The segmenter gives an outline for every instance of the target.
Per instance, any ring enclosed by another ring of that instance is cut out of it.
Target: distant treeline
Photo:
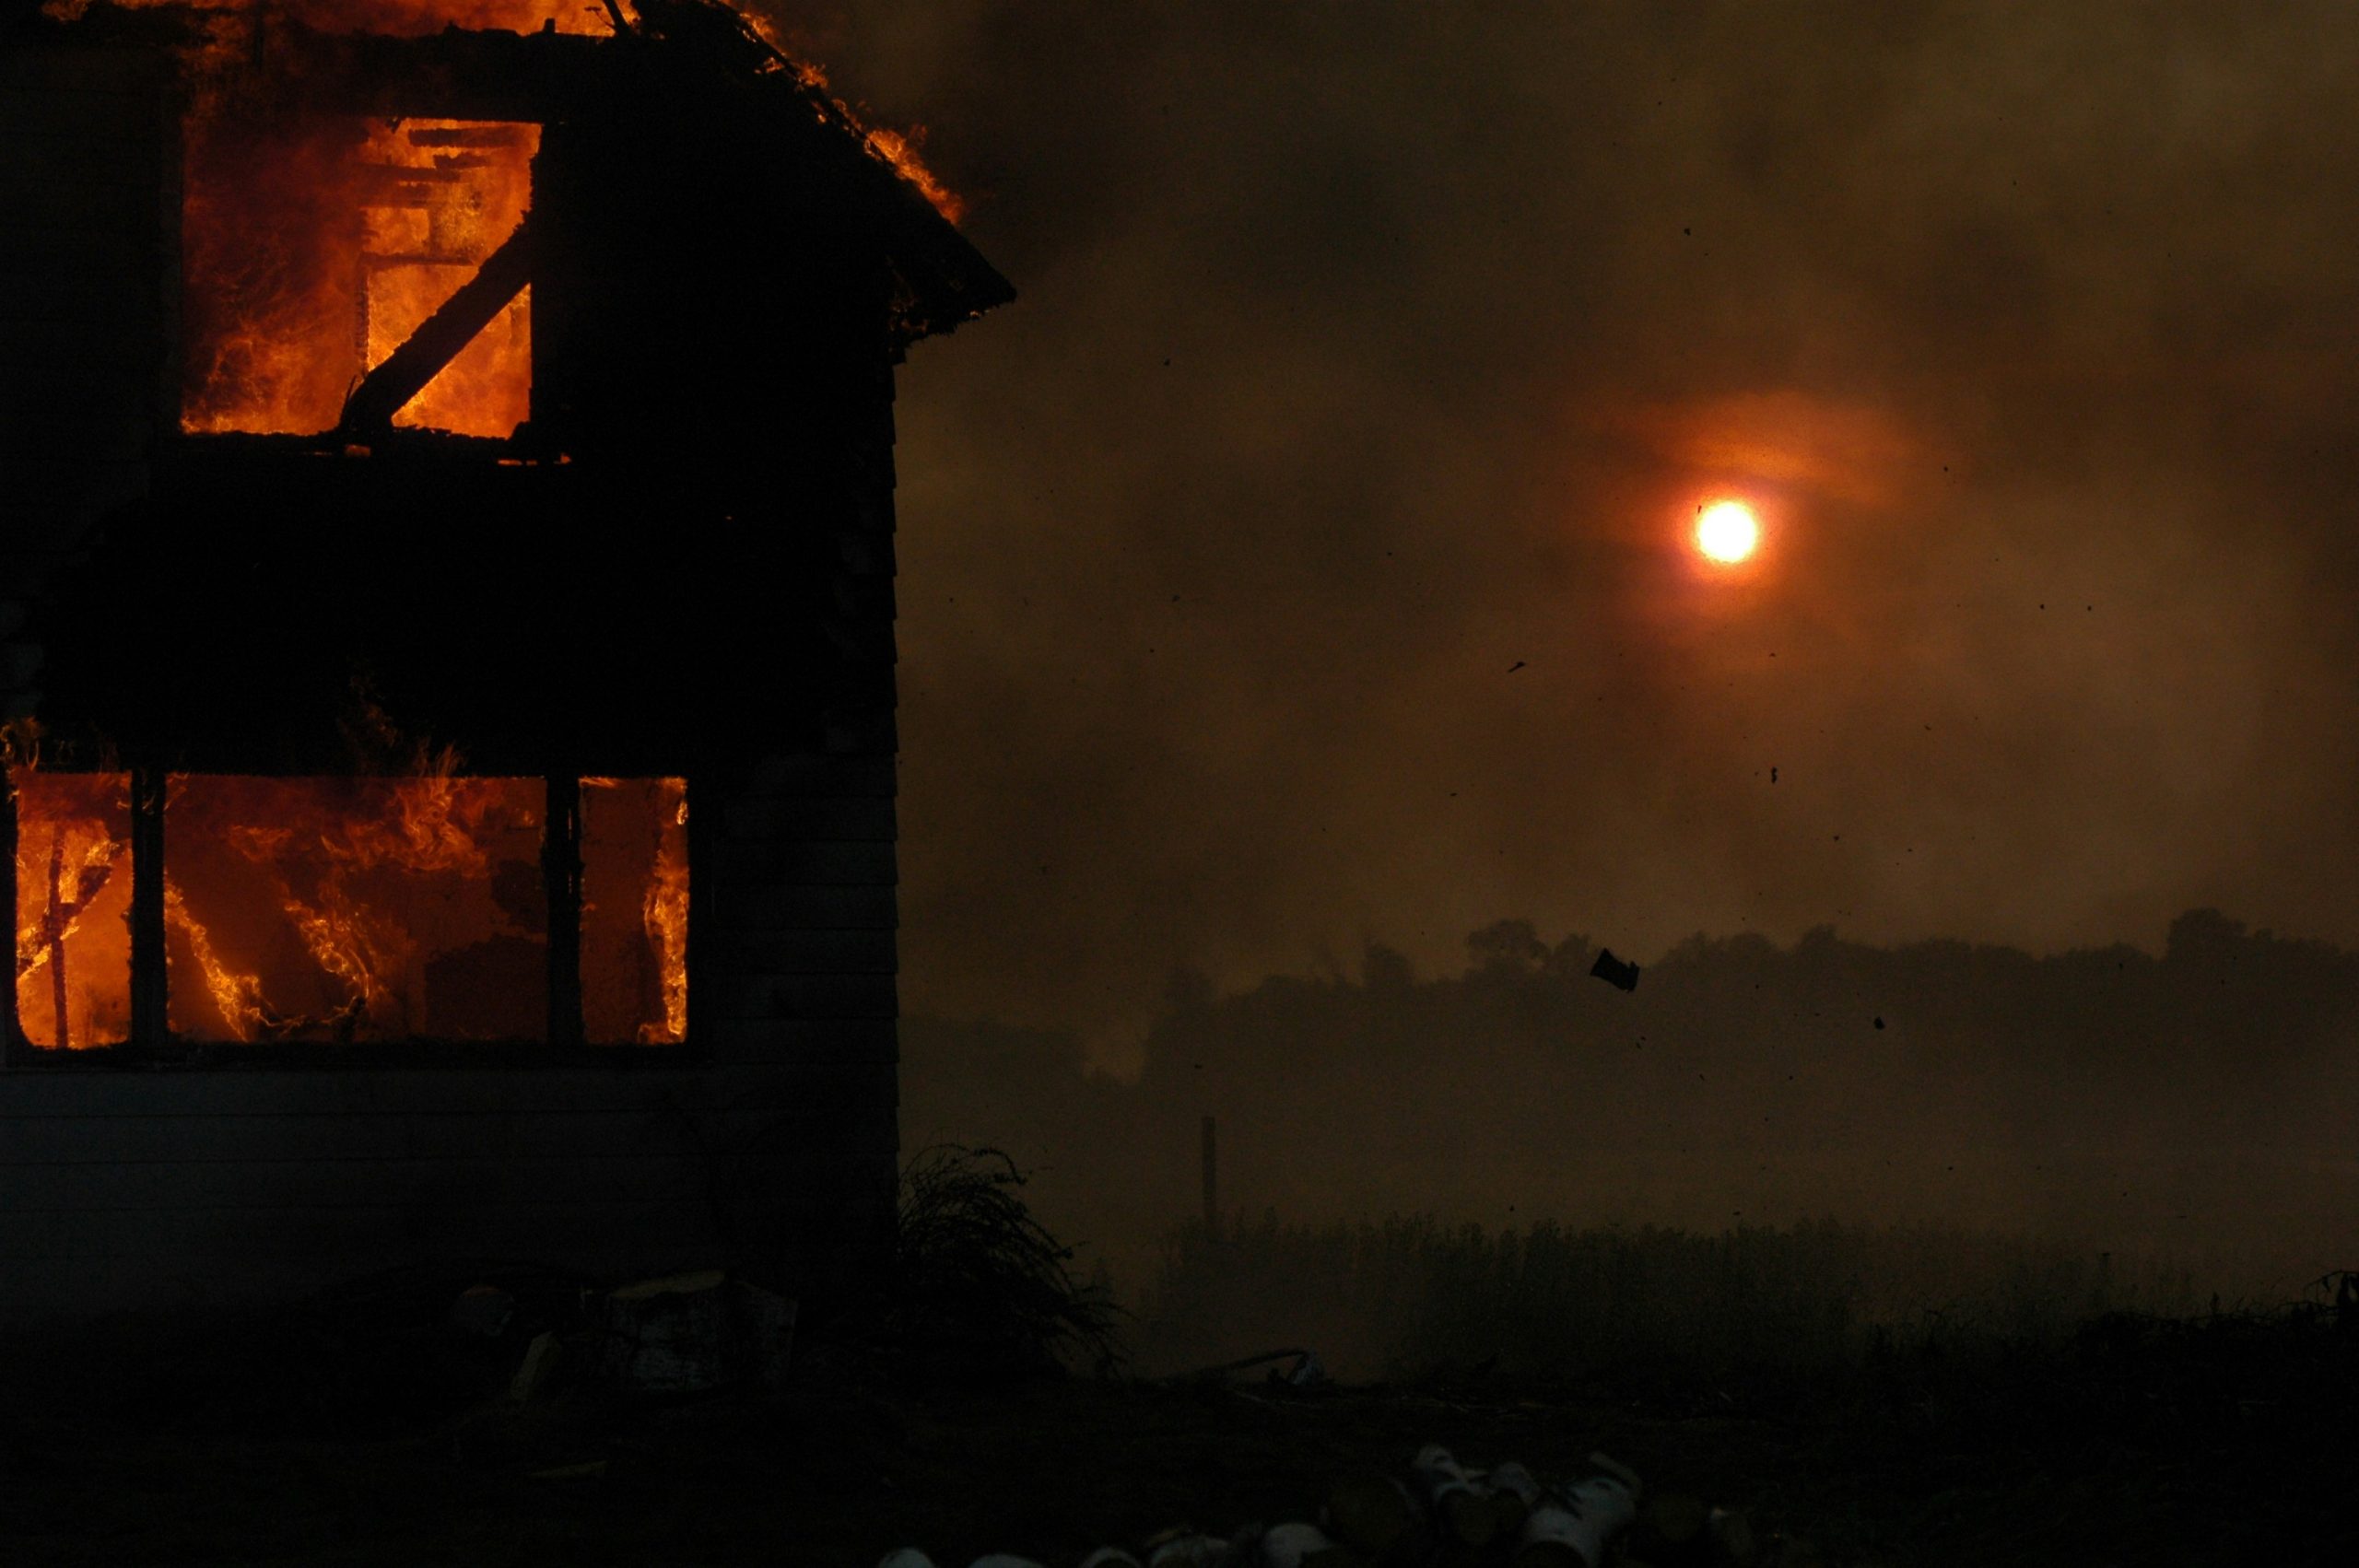
[[[2185,1250],[2241,1214],[2248,1229],[2305,1202],[2301,1179],[2280,1168],[2294,1153],[2347,1157],[2359,1094],[2359,955],[2320,942],[2283,939],[2206,909],[2179,917],[2159,958],[2126,945],[2047,956],[1946,940],[1879,949],[1817,929],[1786,948],[1760,937],[1692,938],[1647,967],[1633,993],[1590,977],[1597,946],[1584,934],[1546,942],[1527,920],[1504,920],[1472,934],[1461,973],[1421,978],[1399,952],[1371,943],[1356,977],[1273,977],[1234,995],[1185,973],[1170,982],[1135,1084],[1091,1075],[1077,1040],[1062,1034],[916,1018],[904,1023],[903,1138],[993,1141],[1039,1167],[1043,1210],[1090,1238],[1136,1246],[1196,1212],[1198,1119],[1218,1117],[1223,1207],[1313,1219],[1410,1211],[1512,1223],[1541,1217],[1737,1224],[1824,1212],[1886,1222],[1918,1216],[2101,1233],[2137,1218],[2145,1241]]]

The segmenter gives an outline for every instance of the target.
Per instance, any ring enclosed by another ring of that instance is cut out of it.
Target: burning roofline
[[[824,73],[788,53],[725,0],[641,0],[628,20],[610,3],[618,29],[611,36],[459,28],[421,35],[334,30],[264,12],[250,17],[231,69],[245,78],[266,76],[275,99],[288,107],[324,113],[547,123],[636,74],[674,70],[708,76],[710,89],[747,103],[773,128],[779,158],[802,157],[824,183],[839,212],[872,234],[895,274],[895,338],[900,346],[951,330],[1015,298],[1015,289],[957,228],[957,199],[914,157],[914,138],[869,126],[828,88]],[[219,69],[219,28],[239,12],[185,5],[127,7],[100,1],[69,20],[49,18],[35,24],[53,40],[160,49],[175,54],[193,76]]]

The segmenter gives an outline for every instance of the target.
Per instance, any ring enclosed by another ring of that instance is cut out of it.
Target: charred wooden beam
[[[164,813],[167,776],[160,767],[134,766],[130,779],[131,840],[133,887],[130,911],[132,992],[131,1038],[136,1047],[151,1049],[166,1044],[169,1030],[164,848]]]
[[[529,138],[531,127],[522,124],[490,123],[467,125],[411,127],[405,132],[405,138],[411,146],[424,147],[482,148],[522,146]]]
[[[532,218],[529,214],[510,237],[484,261],[480,268],[408,338],[361,380],[346,401],[336,433],[363,440],[390,429],[393,416],[424,389],[531,282],[534,252]]]
[[[48,901],[41,923],[34,928],[29,943],[20,943],[15,972],[20,979],[55,954],[62,964],[64,940],[73,923],[103,890],[112,873],[112,858],[79,869],[76,873],[74,895],[67,896],[65,889],[64,837],[62,829],[53,827]]]
[[[546,900],[547,1035],[551,1046],[581,1045],[585,1034],[582,1011],[581,961],[583,864],[581,852],[581,780],[569,772],[546,775],[543,867]]]

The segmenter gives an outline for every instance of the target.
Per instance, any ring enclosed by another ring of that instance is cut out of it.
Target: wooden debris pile
[[[1508,1460],[1485,1469],[1470,1469],[1438,1444],[1417,1453],[1405,1477],[1369,1475],[1348,1478],[1332,1488],[1317,1519],[1249,1524],[1226,1537],[1188,1529],[1167,1530],[1135,1549],[1106,1545],[1084,1557],[1077,1568],[1818,1568],[1822,1559],[1803,1542],[1786,1540],[1766,1548],[1742,1513],[1675,1492],[1648,1496],[1636,1475],[1603,1454],[1590,1454],[1587,1471],[1555,1484],[1544,1483],[1521,1463]],[[913,1547],[888,1552],[877,1568],[937,1568],[931,1558]],[[968,1568],[1044,1568],[1033,1558],[995,1552],[974,1560]]]
[[[791,1356],[797,1302],[715,1269],[645,1280],[607,1292],[582,1289],[566,1312],[522,1311],[516,1295],[497,1285],[479,1282],[454,1299],[445,1323],[458,1336],[522,1345],[506,1392],[510,1402],[529,1403],[544,1395],[560,1377],[579,1374],[604,1387],[632,1393],[673,1395],[745,1387],[774,1391],[782,1386]]]

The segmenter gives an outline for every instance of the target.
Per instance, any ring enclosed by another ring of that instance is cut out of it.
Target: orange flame
[[[207,42],[193,49],[199,86],[187,130],[183,179],[184,429],[193,433],[320,434],[335,427],[346,393],[459,288],[511,232],[528,206],[537,127],[415,120],[388,125],[352,118],[254,115],[245,89],[255,62],[269,60],[269,23],[282,18],[323,31],[418,36],[450,27],[605,35],[615,30],[605,5],[585,0],[199,0],[186,8],[211,18]],[[402,426],[504,439],[530,416],[531,308],[529,290],[511,303],[394,418]],[[918,155],[925,131],[874,126],[829,88],[825,72],[792,54],[760,15],[737,10],[769,72],[791,74],[816,116],[852,135],[955,225],[966,205]],[[70,19],[88,9],[88,0],[49,0],[48,15]],[[117,0],[138,8],[175,0]]]
[[[436,1038],[533,1039],[545,1036],[547,951],[542,781],[434,774],[299,779],[173,775],[166,790],[168,1026],[182,1037],[241,1041]],[[8,775],[18,797],[17,998],[26,1038],[39,1047],[83,1048],[129,1038],[131,866],[127,775],[57,773],[17,766]],[[684,779],[584,779],[583,851],[583,1011],[594,1043],[676,1043],[687,1037],[688,878]]]
[[[191,125],[184,202],[184,281],[191,336],[182,426],[193,432],[320,433],[335,425],[349,388],[408,338],[518,226],[529,205],[537,126],[429,120],[368,123],[333,118],[259,123],[216,112]],[[511,303],[395,417],[404,426],[504,438],[528,416],[531,381],[530,291]]]
[[[492,983],[541,986],[544,913],[538,909],[540,781],[428,775],[396,778],[291,779],[177,777],[167,807],[168,840],[190,954],[231,1037],[401,1038],[422,1035],[480,1038],[537,1030],[532,1008],[482,996],[479,988],[443,978],[438,965],[488,962]],[[262,958],[252,975],[232,969],[194,907],[200,903],[234,925],[240,951]],[[174,1026],[201,1033],[215,1025],[194,1013]],[[300,997],[309,1005],[289,1009],[273,1004],[273,996]]]
[[[966,211],[963,200],[946,186],[917,155],[926,133],[921,124],[905,133],[880,127],[867,129],[864,143],[874,155],[881,157],[925,196],[943,218],[955,225],[960,222]]]
[[[191,915],[177,883],[166,880],[166,913],[168,929],[181,932],[187,942],[213,1000],[235,1039],[243,1043],[255,1039],[270,1022],[258,975],[233,973],[217,956],[206,928]]]
[[[588,0],[267,0],[267,10],[323,31],[369,32],[417,37],[451,27],[529,32],[549,27],[560,32],[604,35],[613,32],[610,19],[603,6]],[[180,6],[190,11],[217,13],[226,20],[259,16],[265,10],[264,0],[112,0],[126,10]],[[42,14],[59,21],[76,21],[90,9],[94,0],[46,0]]]
[[[893,168],[898,175],[915,187],[945,221],[957,225],[965,216],[966,205],[921,159],[918,151],[928,135],[924,125],[914,125],[906,132],[868,124],[863,112],[832,92],[829,79],[820,65],[794,57],[768,24],[747,13],[747,22],[794,75],[801,86],[819,101],[821,120],[827,120],[830,110],[844,126],[859,135],[867,152]]]
[[[676,1043],[687,1038],[687,950],[688,903],[688,872],[686,840],[687,812],[684,780],[663,780],[668,830],[663,833],[653,877],[642,900],[642,923],[659,961],[663,1020],[660,1026],[652,1023],[641,1024],[638,1037],[641,1043]]]
[[[129,1038],[129,932],[123,919],[130,900],[128,776],[120,774],[49,775],[20,766],[9,771],[18,803],[16,982],[18,1016],[26,1038],[36,1046],[80,1049]]]

